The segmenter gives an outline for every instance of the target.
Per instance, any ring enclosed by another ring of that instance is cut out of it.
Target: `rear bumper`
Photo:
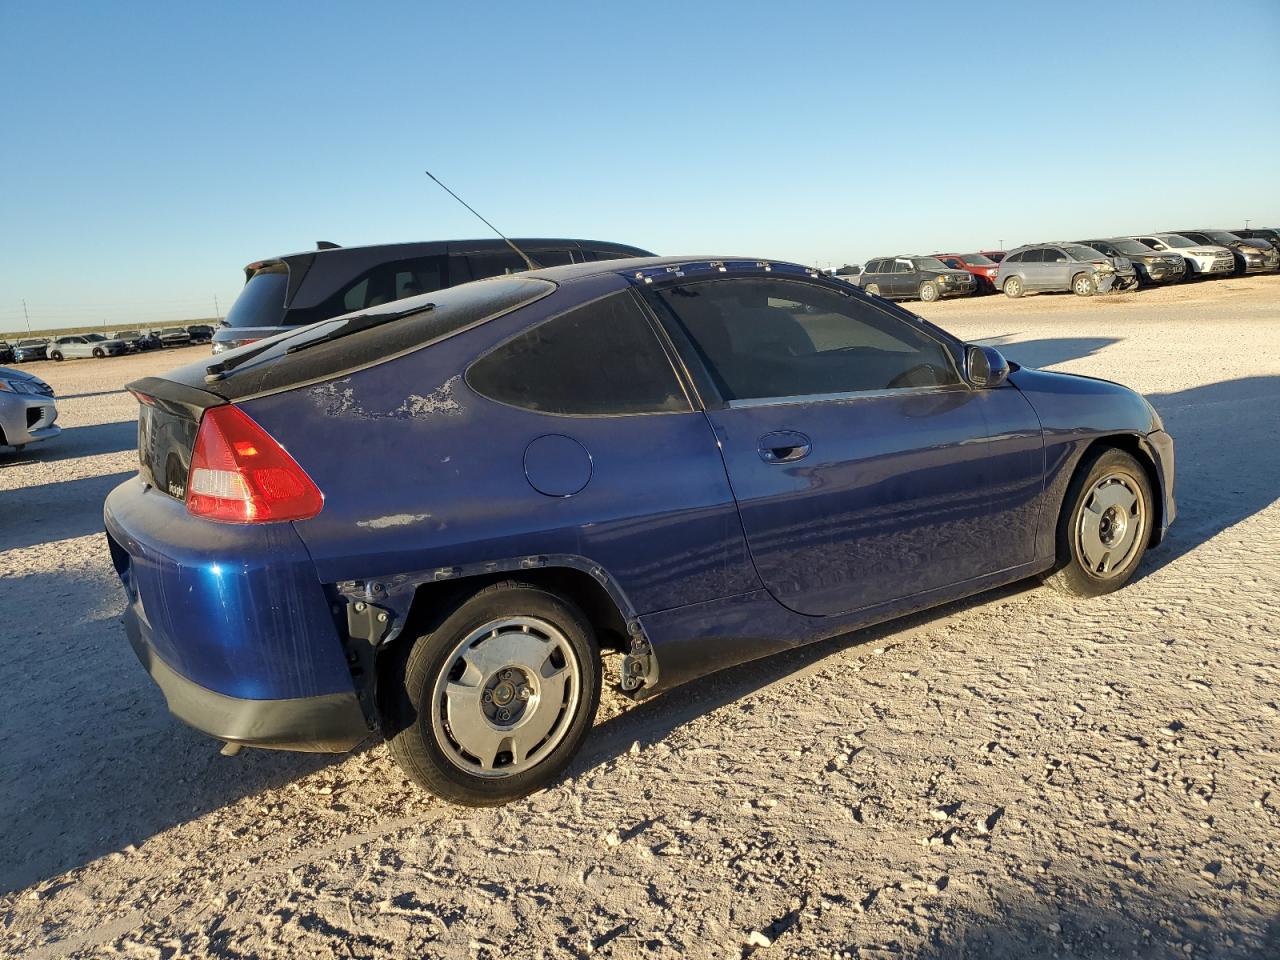
[[[162,660],[144,640],[140,620],[131,606],[125,615],[125,627],[130,643],[143,666],[160,689],[172,714],[193,728],[225,742],[261,748],[315,752],[347,752],[370,733],[356,695],[343,693],[288,699],[254,700],[226,696],[203,687],[179,673]]]
[[[165,696],[171,712],[195,728],[226,741],[271,748],[331,752],[350,749],[372,729],[362,711],[328,595],[316,578],[315,567],[291,524],[236,525],[215,523],[190,516],[182,503],[134,478],[120,485],[108,497],[103,513],[111,559],[126,592],[125,628],[132,647]]]

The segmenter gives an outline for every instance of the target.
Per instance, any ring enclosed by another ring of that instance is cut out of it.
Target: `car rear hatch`
[[[308,255],[295,264],[288,258],[254,262],[245,267],[246,284],[214,334],[215,351],[219,352],[252,343],[278,333],[283,329],[287,303],[313,258]],[[298,267],[295,275],[292,267]]]
[[[127,386],[140,402],[138,444],[140,473],[146,483],[178,500],[185,500],[193,450],[202,415],[211,408],[329,380],[401,355],[550,294],[556,285],[547,280],[515,276],[490,279],[396,302],[360,313],[287,330],[264,341],[182,366],[161,377],[146,377]]]

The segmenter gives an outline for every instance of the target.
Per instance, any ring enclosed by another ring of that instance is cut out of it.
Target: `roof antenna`
[[[481,215],[427,169],[426,174],[430,178],[507,243],[510,248],[525,262],[529,270],[535,270],[540,268],[532,258],[523,251],[510,239],[503,234],[491,223]]]

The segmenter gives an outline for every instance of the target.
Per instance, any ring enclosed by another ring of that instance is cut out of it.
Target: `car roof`
[[[718,255],[687,255],[660,257],[636,257],[567,265],[520,272],[517,276],[541,278],[557,282],[563,282],[607,274],[629,275],[659,267],[675,267],[684,265],[731,262],[736,263],[757,263],[761,265],[777,265],[806,270],[811,269],[795,262],[759,257]]]
[[[326,258],[355,256],[372,251],[385,251],[390,259],[398,259],[397,253],[407,256],[454,252],[484,252],[510,250],[508,242],[500,238],[467,239],[463,238],[345,246],[338,245],[292,252],[255,261],[248,266],[266,263],[322,255]],[[593,249],[611,249],[640,250],[634,245],[613,241],[572,238],[536,237],[515,237],[511,240],[518,246],[533,249],[571,245]]]

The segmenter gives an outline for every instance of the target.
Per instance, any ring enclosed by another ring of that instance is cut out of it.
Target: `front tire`
[[[1025,292],[1024,284],[1020,278],[1016,276],[1010,276],[1004,282],[1003,287],[1003,291],[1009,298],[1019,298],[1023,296]]]
[[[592,726],[601,692],[600,654],[592,626],[575,604],[541,587],[509,580],[485,588],[462,603],[435,629],[415,641],[399,671],[388,679],[389,699],[385,712],[390,751],[411,780],[443,799],[470,807],[502,804],[548,786],[562,774]]]
[[[1084,297],[1093,296],[1097,291],[1097,285],[1093,276],[1087,273],[1082,273],[1075,276],[1072,281],[1072,290],[1076,295]]]
[[[102,348],[95,348],[93,351],[93,357],[98,359],[105,358],[105,353]]]
[[[940,293],[938,286],[932,281],[925,281],[920,284],[919,291],[919,297],[922,302],[933,302],[939,299]]]
[[[1057,533],[1057,568],[1044,578],[1045,582],[1061,592],[1078,597],[1094,597],[1115,591],[1127,583],[1137,568],[1150,542],[1153,512],[1151,487],[1145,470],[1132,455],[1114,448],[1105,448],[1093,454],[1078,468],[1065,496]]]
[[[61,362],[64,358],[62,353],[58,351],[55,351],[49,355],[56,362]]]

